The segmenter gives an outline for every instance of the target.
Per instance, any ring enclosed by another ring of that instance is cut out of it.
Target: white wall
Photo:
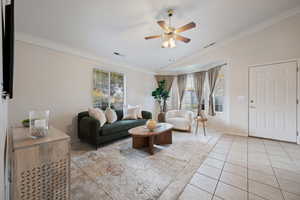
[[[251,65],[267,63],[272,63],[277,61],[293,59],[300,59],[300,13],[285,19],[259,31],[243,37],[221,46],[213,49],[204,53],[199,53],[185,59],[176,65],[179,66],[184,66],[196,64],[206,65],[205,64],[217,61],[225,61],[228,63],[226,75],[227,81],[227,87],[228,109],[227,118],[222,121],[218,120],[218,125],[225,125],[227,131],[233,133],[247,135],[248,127],[248,67]]]
[[[77,138],[76,123],[74,125],[74,118],[79,112],[87,110],[87,108],[92,106],[92,98],[91,94],[92,88],[92,70],[96,67],[104,70],[121,72],[125,73],[127,89],[127,103],[133,105],[137,104],[142,105],[144,110],[154,111],[154,102],[151,96],[151,92],[155,86],[155,82],[153,74],[136,71],[128,68],[113,66],[95,61],[37,46],[23,42],[17,40],[16,45],[14,87],[14,98],[9,103],[9,120],[11,126],[21,126],[20,121],[28,117],[29,110],[41,110],[50,109],[50,123],[54,126],[72,135],[73,139]]]

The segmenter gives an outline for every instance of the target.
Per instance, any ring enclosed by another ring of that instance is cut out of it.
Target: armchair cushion
[[[171,110],[166,113],[166,122],[171,124],[173,125],[175,129],[186,130],[190,130],[193,122],[193,112],[185,110]]]

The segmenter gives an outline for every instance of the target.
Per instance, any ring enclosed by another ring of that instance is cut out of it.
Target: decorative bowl
[[[150,131],[153,131],[157,126],[157,122],[158,121],[154,120],[151,119],[147,121],[146,126]]]

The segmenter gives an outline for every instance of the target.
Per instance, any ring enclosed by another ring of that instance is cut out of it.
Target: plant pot
[[[30,124],[29,126],[29,119],[26,119],[22,121],[22,123],[23,127],[28,128],[29,128]]]
[[[166,121],[165,118],[165,112],[161,112],[159,113],[157,119],[158,117],[158,122],[165,122]]]

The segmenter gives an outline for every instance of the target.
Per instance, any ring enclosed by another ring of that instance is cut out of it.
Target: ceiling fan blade
[[[160,38],[162,36],[160,35],[156,35],[152,36],[148,36],[144,38],[147,40],[150,39]]]
[[[192,23],[189,23],[175,30],[176,33],[180,33],[186,31],[195,27],[196,27],[196,24],[194,22],[190,22]]]
[[[165,21],[157,21],[158,24],[163,30],[168,32],[169,31],[169,27],[166,25]]]
[[[183,42],[187,43],[191,41],[191,39],[178,35],[175,35],[175,39]]]

